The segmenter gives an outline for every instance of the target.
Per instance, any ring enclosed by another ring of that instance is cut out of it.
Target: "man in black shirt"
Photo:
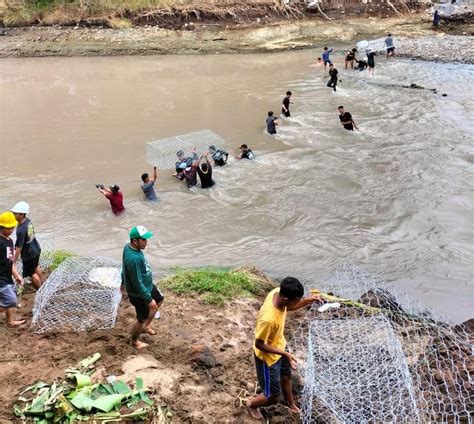
[[[352,116],[349,112],[345,112],[344,107],[339,105],[338,110],[340,115],[339,116],[341,123],[346,130],[354,131],[353,130],[355,129],[353,128],[358,129],[354,121],[353,120]]]
[[[11,210],[19,224],[16,229],[16,237],[14,263],[16,262],[21,255],[22,265],[23,263],[23,278],[30,277],[32,282],[37,290],[41,287],[43,275],[39,263],[41,249],[37,239],[36,238],[33,224],[26,215],[29,213],[29,207],[28,203],[24,201],[19,201]]]
[[[334,91],[336,91],[336,87],[338,80],[338,72],[337,70],[332,63],[329,66],[329,73],[330,79],[327,84],[327,87],[332,87]]]
[[[282,114],[286,117],[290,117],[290,99],[292,95],[291,91],[287,91],[285,96],[282,102]]]
[[[11,211],[0,214],[0,309],[5,311],[6,315],[6,322],[8,327],[17,327],[24,324],[26,320],[19,320],[15,319],[15,311],[17,304],[17,296],[15,291],[13,277],[14,277],[18,284],[23,285],[23,280],[18,273],[14,264],[14,245],[13,241],[10,237],[15,229],[17,222]]]
[[[237,160],[244,159],[254,160],[255,158],[255,156],[252,150],[248,148],[249,147],[245,144],[243,144],[239,147],[240,151],[240,155],[236,155],[236,154],[232,152],[233,155]]]
[[[204,188],[208,188],[212,187],[215,183],[212,179],[212,167],[208,159],[208,158],[206,154],[205,157],[206,162],[202,164],[198,164],[196,170],[199,176],[201,183],[201,187]],[[201,161],[203,157],[201,155],[200,161]]]

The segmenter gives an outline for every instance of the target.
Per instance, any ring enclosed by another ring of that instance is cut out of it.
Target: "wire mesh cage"
[[[114,327],[121,296],[120,288],[121,280],[121,263],[108,258],[72,257],[65,260],[49,277],[36,294],[31,327],[34,332],[41,333],[56,330],[66,330],[81,331],[97,329],[106,329]]]
[[[209,146],[214,146],[218,149],[222,149],[225,144],[224,140],[217,134],[209,130],[204,130],[159,140],[147,143],[146,154],[147,163],[161,169],[170,169],[174,168],[177,161],[177,151],[182,150],[186,158],[192,155],[193,148],[196,152],[199,155],[209,150]]]
[[[421,304],[382,280],[351,264],[343,264],[317,289],[324,293],[336,296],[341,307],[320,312],[316,305],[311,308],[305,319],[295,333],[289,345],[300,361],[298,373],[303,384],[302,415],[304,423],[326,422],[331,423],[376,423],[383,422],[418,423],[431,422],[472,423],[473,395],[471,374],[474,363],[472,354],[474,335],[471,329],[464,325],[454,325],[446,319],[425,308]]]
[[[40,233],[35,235],[41,248],[41,252],[39,264],[40,268],[44,270],[49,268],[53,261],[54,257],[55,243],[54,234],[50,233]],[[22,274],[23,266],[21,259],[19,259],[15,265],[20,275]]]

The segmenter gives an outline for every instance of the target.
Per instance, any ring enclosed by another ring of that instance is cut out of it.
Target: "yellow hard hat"
[[[8,228],[12,228],[16,226],[17,226],[18,223],[13,213],[9,211],[1,214],[0,215],[0,227]]]

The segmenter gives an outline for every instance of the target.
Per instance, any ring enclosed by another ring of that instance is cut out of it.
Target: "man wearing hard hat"
[[[5,212],[0,215],[0,310],[5,310],[7,325],[11,327],[17,327],[24,324],[27,320],[19,320],[15,319],[15,312],[17,304],[17,296],[15,291],[13,277],[22,286],[23,281],[18,273],[14,265],[14,245],[13,241],[10,237],[17,225],[17,222],[12,212]]]
[[[21,256],[23,267],[23,278],[30,277],[33,284],[38,290],[41,287],[43,275],[39,265],[41,250],[40,246],[36,238],[33,223],[26,216],[29,212],[30,208],[28,203],[24,201],[20,201],[14,205],[11,211],[14,214],[18,224],[16,231],[15,254],[14,258],[15,264],[21,254]]]

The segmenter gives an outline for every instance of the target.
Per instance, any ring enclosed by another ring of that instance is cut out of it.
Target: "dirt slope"
[[[202,304],[194,298],[182,298],[167,292],[161,319],[156,321],[157,336],[144,336],[151,346],[138,353],[147,357],[137,359],[141,365],[144,361],[154,363],[143,371],[155,387],[157,400],[161,405],[167,404],[173,413],[172,422],[207,423],[251,423],[239,401],[239,397],[247,397],[253,391],[256,379],[252,351],[253,332],[256,313],[263,299],[236,299],[222,308]],[[0,360],[0,379],[2,383],[0,394],[0,422],[13,422],[12,405],[21,389],[39,380],[49,381],[63,376],[65,369],[95,352],[100,352],[102,356],[99,364],[105,368],[105,375],[122,375],[122,366],[128,359],[136,357],[138,352],[129,345],[129,329],[134,320],[134,309],[125,298],[121,304],[115,328],[109,331],[92,331],[88,333],[61,333],[46,335],[33,334],[26,329],[6,329],[3,315],[0,319],[0,348],[3,354]],[[270,422],[298,422],[297,418],[288,416],[283,406],[270,411]],[[34,294],[30,293],[23,295],[20,313],[30,319]],[[127,368],[141,368],[129,362]]]

